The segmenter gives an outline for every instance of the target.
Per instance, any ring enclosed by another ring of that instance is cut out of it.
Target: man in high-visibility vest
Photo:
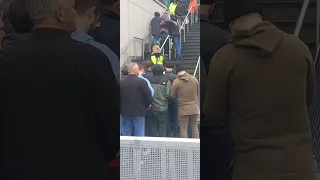
[[[173,0],[175,1],[171,3],[169,7],[170,14],[176,15],[175,14],[175,10],[177,6],[177,0]]]

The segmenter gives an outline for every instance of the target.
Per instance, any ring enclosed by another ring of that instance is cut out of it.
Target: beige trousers
[[[192,134],[192,138],[199,138],[198,124],[198,120],[199,116],[198,114],[195,114],[193,115],[180,116],[179,118],[180,132],[180,138],[188,138],[188,133],[189,121],[190,123]]]

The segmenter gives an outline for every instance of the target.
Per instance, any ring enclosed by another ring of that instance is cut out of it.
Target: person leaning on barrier
[[[200,122],[201,128],[200,136],[203,143],[201,163],[206,164],[202,168],[201,173],[201,177],[209,177],[209,175],[220,180],[231,180],[232,178],[230,167],[231,160],[233,157],[233,145],[231,136],[229,126],[220,127],[210,127],[204,126],[204,120],[202,119],[206,118],[202,108],[205,97],[206,89],[206,77],[209,70],[210,63],[211,59],[216,52],[217,51],[228,43],[229,39],[229,33],[215,26],[212,20],[212,16],[216,0],[202,0],[201,4],[200,19],[200,39],[201,45],[200,49],[201,63],[200,69],[201,75],[200,92],[201,92],[200,99],[201,120],[202,118],[201,124]]]
[[[228,0],[225,5],[225,20],[232,30],[230,43],[223,47],[213,56],[209,70],[205,100],[203,108],[206,117],[202,120],[206,126],[221,126],[230,125],[231,133],[235,143],[235,154],[233,172],[233,179],[296,180],[317,180],[319,173],[316,166],[311,149],[311,141],[310,124],[308,116],[308,108],[313,104],[315,85],[315,68],[311,53],[306,45],[297,37],[287,34],[269,22],[262,20],[260,7],[252,0]]]
[[[34,25],[34,29],[28,40],[5,51],[0,60],[0,67],[1,71],[0,78],[0,115],[2,135],[0,139],[2,155],[1,159],[1,180],[26,179],[57,179],[61,180],[80,179],[84,178],[102,180],[108,178],[107,164],[115,157],[119,150],[119,128],[113,128],[119,126],[119,85],[114,77],[110,66],[101,63],[105,57],[99,50],[88,45],[72,40],[69,34],[76,29],[76,14],[74,8],[75,4],[74,0],[27,0],[27,10]]]

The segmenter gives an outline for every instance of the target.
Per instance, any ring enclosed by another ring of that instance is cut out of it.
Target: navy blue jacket
[[[103,10],[103,12],[101,18],[101,23],[100,27],[96,28],[96,30],[92,33],[92,37],[97,41],[107,46],[120,57],[120,16],[113,12],[109,10]]]

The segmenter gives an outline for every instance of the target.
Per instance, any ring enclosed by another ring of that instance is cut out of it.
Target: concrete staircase
[[[195,70],[196,66],[200,53],[200,23],[196,23],[189,27],[191,28],[190,29],[186,34],[186,42],[183,42],[183,36],[181,39],[182,43],[181,45],[182,59],[176,60],[173,58],[171,60],[167,60],[175,64],[179,64],[184,66],[185,67],[187,72],[193,75]],[[197,71],[196,76],[198,79],[199,75],[199,71]],[[172,57],[175,57],[174,52],[174,50],[172,56]]]
[[[302,6],[303,0],[262,0],[258,2],[261,6],[264,19],[271,22],[281,29],[288,33],[293,34],[300,12]],[[315,55],[316,51],[316,0],[310,0],[310,2],[299,37],[307,44],[313,55]],[[216,6],[215,18],[216,17],[215,21],[218,26],[225,28],[226,26],[223,20],[223,11],[222,9],[224,5],[224,0],[220,0]]]

